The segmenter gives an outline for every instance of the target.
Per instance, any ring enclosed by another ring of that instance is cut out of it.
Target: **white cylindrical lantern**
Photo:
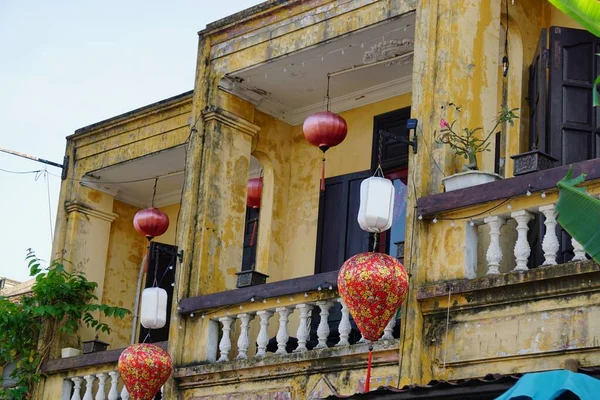
[[[358,222],[362,230],[374,233],[380,233],[390,228],[392,224],[395,192],[393,184],[390,180],[380,177],[371,177],[362,181],[360,191],[360,205],[358,217]]]
[[[142,326],[148,329],[160,329],[166,325],[167,317],[167,293],[164,289],[156,287],[151,288],[147,288],[142,292],[141,311],[141,315],[140,319]]]

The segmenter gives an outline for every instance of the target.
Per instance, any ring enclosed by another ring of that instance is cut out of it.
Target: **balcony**
[[[266,372],[271,375],[284,376],[306,375],[306,370],[324,372],[343,369],[365,369],[369,345],[374,347],[374,368],[397,365],[399,327],[394,318],[389,322],[380,340],[374,343],[363,340],[337,290],[337,271],[331,272],[182,300],[180,304],[180,311],[192,324],[201,325],[201,330],[207,338],[205,362],[176,369],[175,374],[180,388],[195,388],[222,384],[239,379],[259,380],[264,378]],[[277,364],[277,369],[268,368]]]
[[[440,265],[421,271],[423,284],[419,287],[417,297],[424,320],[424,350],[434,361],[432,368],[433,375],[441,379],[461,379],[492,369],[500,373],[511,373],[517,370],[539,371],[561,365],[565,357],[578,357],[586,367],[599,364],[596,320],[600,312],[597,306],[600,266],[588,258],[580,245],[564,232],[556,220],[557,182],[565,176],[569,165],[453,192],[436,194],[418,199],[418,205],[422,218],[419,229],[426,230],[428,241],[418,258],[421,265]],[[585,188],[593,196],[599,195],[600,160],[594,159],[573,164],[573,174],[587,173]]]
[[[124,386],[117,368],[118,359],[124,349],[123,348],[58,359],[50,360],[43,365],[42,371],[46,376],[45,390],[54,393],[62,393],[61,400],[73,400],[90,399],[105,400],[130,399],[130,395]],[[168,342],[155,343],[166,350]]]

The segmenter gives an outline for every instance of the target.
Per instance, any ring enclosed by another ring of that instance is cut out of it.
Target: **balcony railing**
[[[449,276],[442,271],[439,276],[432,277],[432,281],[457,278],[472,278],[559,264],[569,261],[580,261],[588,259],[581,245],[561,229],[557,221],[556,203],[558,199],[557,182],[565,176],[570,166],[565,166],[446,193],[431,195],[418,200],[419,213],[425,221],[442,223],[430,225],[431,233],[454,239],[456,249],[464,245],[464,276]],[[597,181],[600,177],[600,158],[573,164],[574,175],[587,173],[586,185],[593,195],[597,192]],[[450,234],[448,224],[463,228]],[[455,232],[462,232],[463,236],[455,236]]]
[[[241,361],[252,363],[272,356],[281,357],[289,356],[291,361],[303,355],[310,358],[311,354],[323,349],[332,350],[365,343],[351,317],[348,309],[337,292],[337,271],[333,272],[261,285],[194,298],[184,299],[180,302],[180,312],[195,319],[199,317],[206,325],[208,340],[206,352],[206,362],[214,364]],[[397,344],[395,340],[399,332],[396,319],[392,317],[378,343],[385,347]]]
[[[117,360],[124,349],[116,349],[54,360],[50,360],[44,364],[42,371],[47,377],[46,388],[63,387],[59,397],[63,400],[116,400],[121,399],[126,400],[131,398],[117,370]],[[167,342],[156,343],[166,349]],[[49,392],[45,396],[59,395]],[[53,380],[60,380],[53,384]]]

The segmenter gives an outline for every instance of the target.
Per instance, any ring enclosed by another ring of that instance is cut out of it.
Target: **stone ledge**
[[[503,274],[486,276],[478,278],[449,281],[424,286],[418,289],[417,299],[422,303],[422,310],[425,314],[445,311],[448,307],[447,300],[449,291],[453,297],[452,308],[460,308],[464,309],[519,302],[535,299],[554,297],[600,290],[600,266],[592,260],[586,260],[546,267],[540,267],[522,272],[511,272]]]
[[[237,360],[228,362],[194,365],[176,369],[173,376],[178,382],[178,388],[192,388],[224,385],[234,383],[282,378],[299,375],[306,375],[308,370],[312,374],[366,368],[369,343],[362,343],[349,346],[335,347],[318,350],[311,350],[301,353],[290,353],[286,355],[270,355],[262,359]],[[391,341],[381,341],[373,344],[373,367],[397,365],[399,357],[398,348],[399,340],[395,339]],[[278,366],[274,371],[273,366]]]

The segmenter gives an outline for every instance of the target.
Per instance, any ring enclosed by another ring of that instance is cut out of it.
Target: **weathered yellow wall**
[[[288,201],[286,232],[284,245],[285,253],[283,268],[286,279],[314,274],[319,196],[319,184],[322,154],[319,149],[309,144],[304,137],[301,126],[295,126],[292,131],[293,137],[290,183]],[[406,107],[411,106],[411,93],[400,96],[340,113],[348,125],[348,134],[343,143],[326,151],[326,178],[370,169],[373,133],[373,116]]]

